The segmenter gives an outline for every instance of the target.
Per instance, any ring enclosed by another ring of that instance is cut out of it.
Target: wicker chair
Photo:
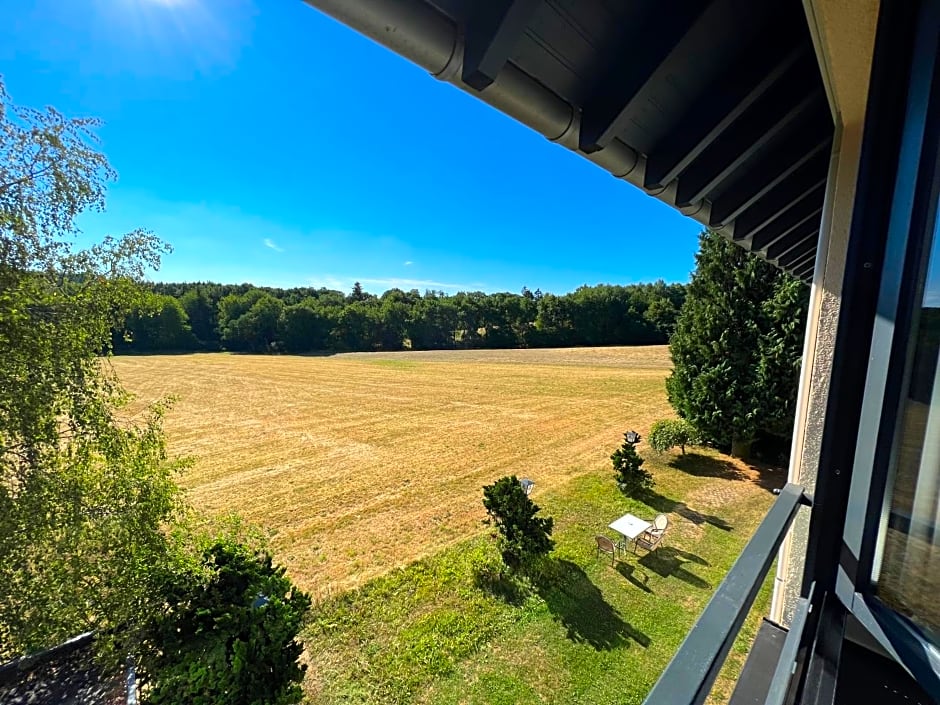
[[[602,552],[611,556],[611,565],[614,565],[616,554],[616,547],[613,541],[609,537],[598,535],[595,537],[596,543],[596,556],[598,557]]]
[[[651,527],[645,531],[635,539],[634,546],[634,552],[636,553],[637,547],[641,547],[652,553],[662,542],[669,525],[668,517],[664,514],[659,514],[654,520]]]

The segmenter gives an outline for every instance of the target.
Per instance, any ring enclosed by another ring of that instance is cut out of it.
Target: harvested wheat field
[[[670,369],[667,347],[353,354],[316,357],[211,354],[114,358],[113,365],[125,385],[144,403],[172,394],[178,398],[165,423],[172,453],[195,457],[195,464],[182,479],[195,506],[213,512],[238,511],[242,516],[275,532],[272,541],[277,556],[300,585],[319,596],[352,586],[481,531],[481,486],[507,473],[535,479],[534,497],[583,473],[605,471],[624,431],[632,428],[644,433],[655,419],[671,415],[662,384]]]

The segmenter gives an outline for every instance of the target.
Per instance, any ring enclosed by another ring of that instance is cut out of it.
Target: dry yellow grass
[[[179,398],[165,423],[172,453],[195,456],[195,465],[182,479],[195,506],[213,512],[236,510],[250,521],[274,530],[273,549],[297,582],[317,595],[352,586],[481,530],[481,486],[510,472],[535,479],[534,497],[576,475],[609,467],[609,456],[629,427],[645,433],[652,421],[671,414],[662,385],[670,366],[666,347],[361,354],[310,357],[243,356],[223,354],[115,358],[113,364],[123,382],[144,404],[171,393]]]

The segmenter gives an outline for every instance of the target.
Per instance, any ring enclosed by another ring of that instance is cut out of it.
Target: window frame
[[[901,138],[897,157],[882,262],[865,262],[868,267],[880,266],[880,277],[874,321],[870,321],[870,346],[847,499],[835,590],[842,603],[890,655],[903,664],[929,693],[940,693],[940,650],[912,622],[888,606],[876,594],[872,573],[890,505],[900,413],[905,397],[916,340],[912,336],[918,325],[926,270],[937,223],[940,194],[940,0],[924,0],[917,13],[905,102],[901,106],[870,95],[868,111],[903,111]],[[857,201],[853,219],[864,218],[870,205]]]

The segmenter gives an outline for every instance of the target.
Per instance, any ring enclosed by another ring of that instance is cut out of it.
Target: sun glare
[[[112,34],[112,42],[130,44],[129,55],[137,59],[136,63],[127,62],[126,70],[131,70],[143,75],[161,74],[181,77],[230,71],[236,64],[242,44],[250,30],[250,1],[237,0],[224,3],[227,11],[221,12],[216,0],[92,0],[101,6],[102,14],[117,31]]]

